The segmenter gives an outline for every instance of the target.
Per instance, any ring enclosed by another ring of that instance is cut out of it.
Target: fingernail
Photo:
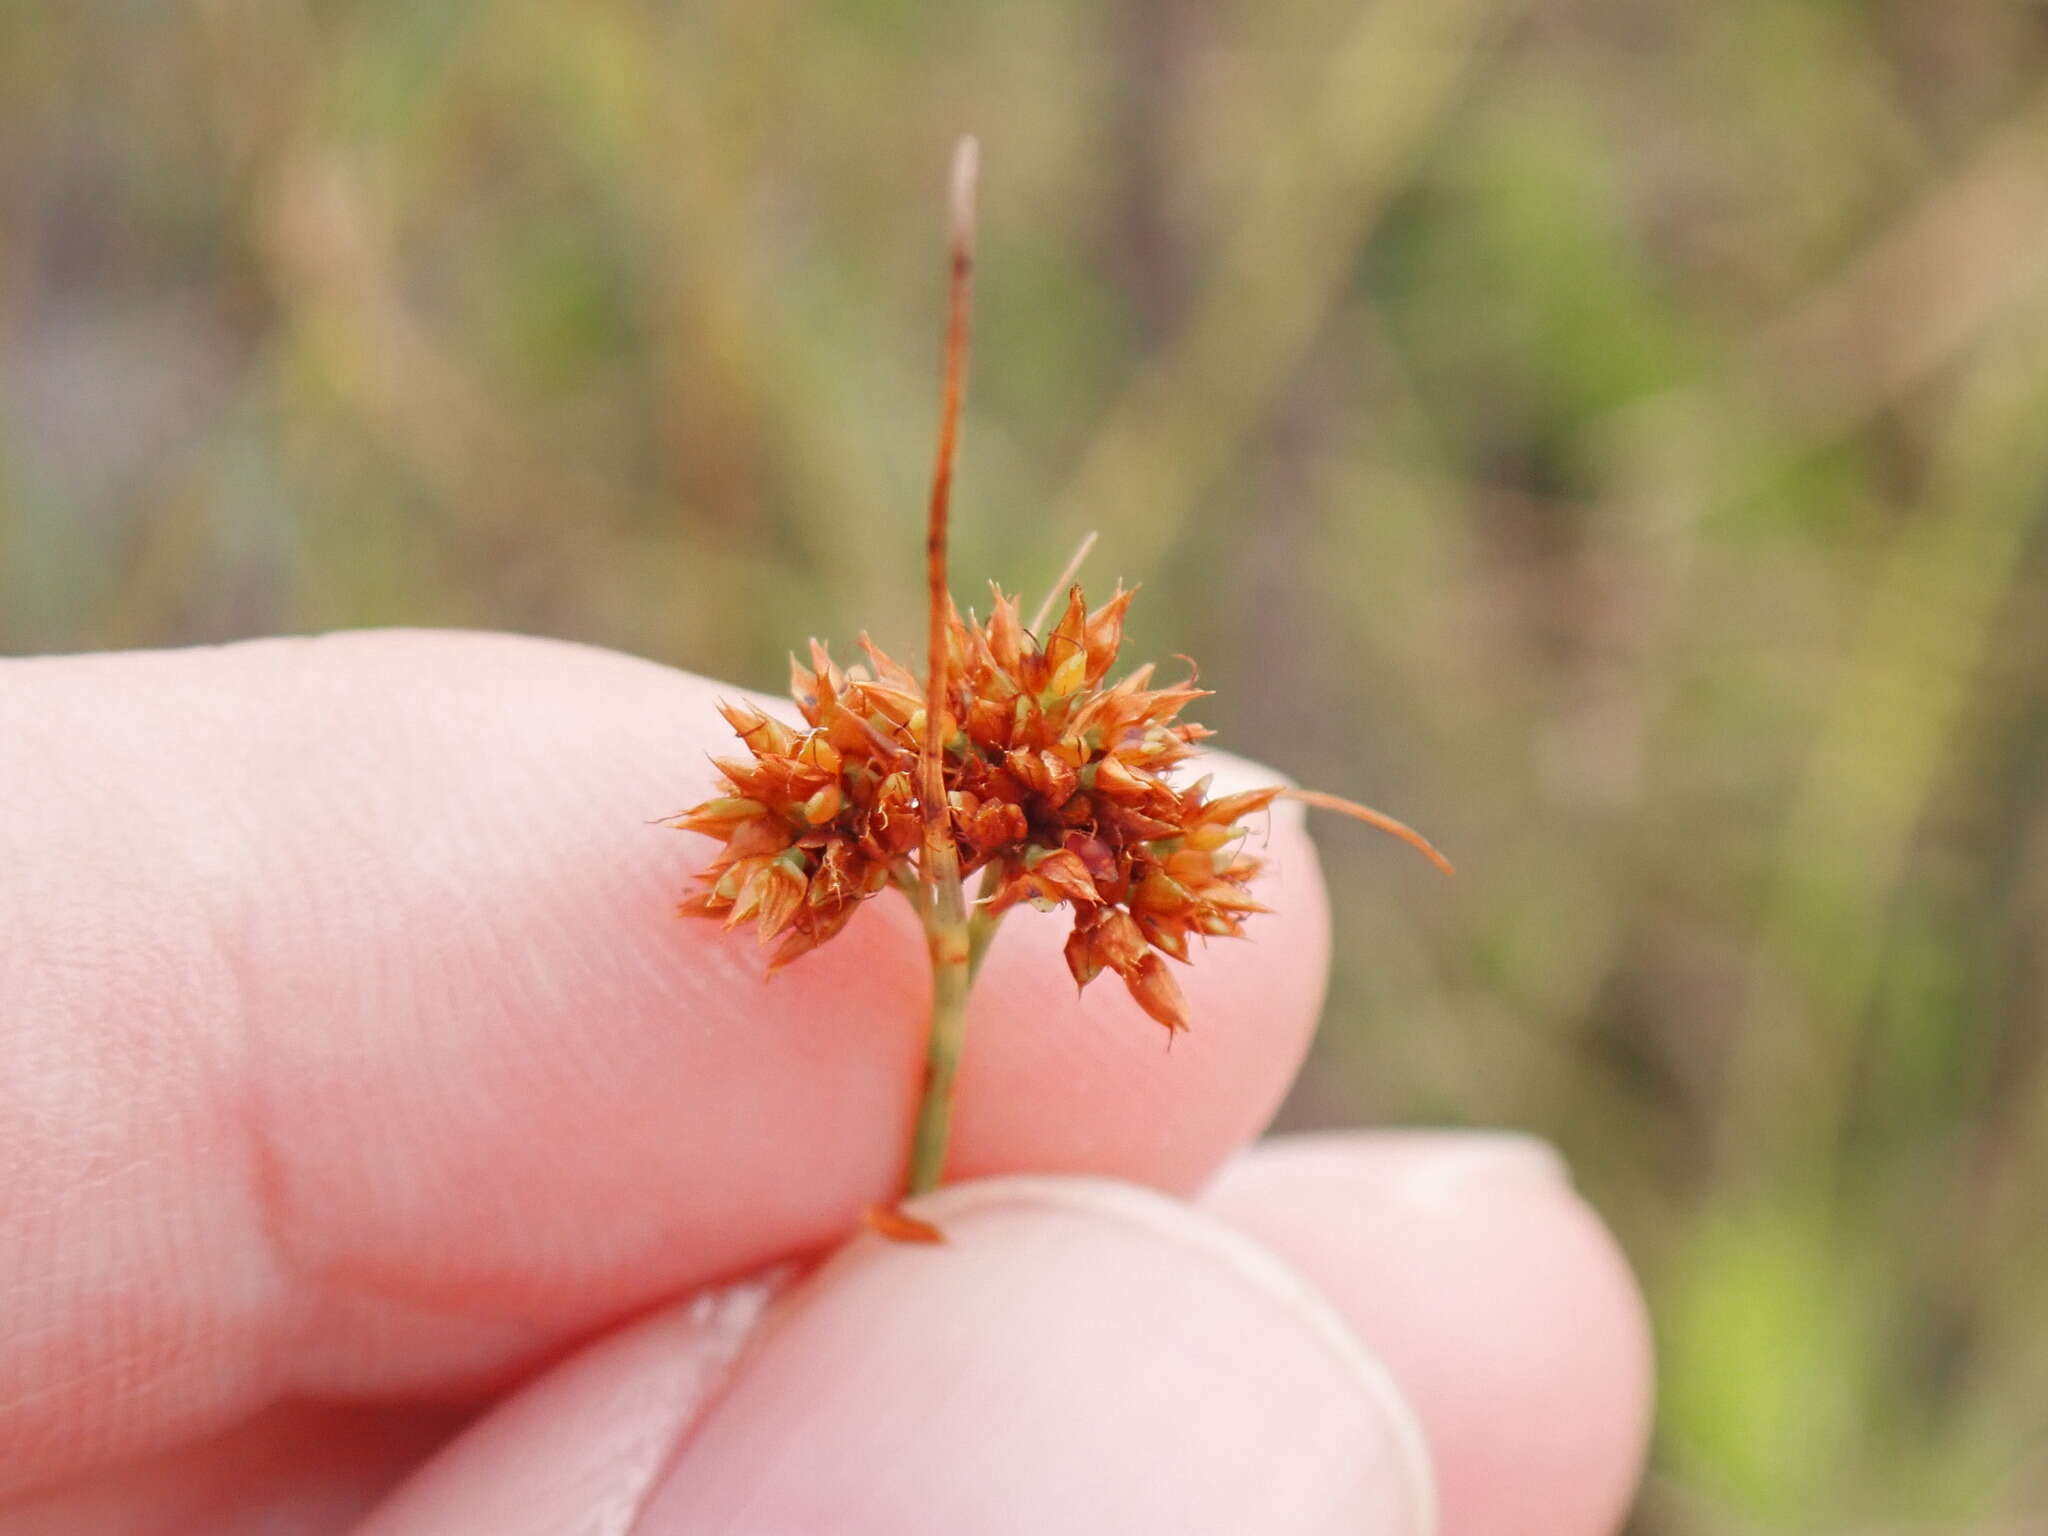
[[[1525,1183],[1569,1188],[1571,1181],[1568,1163],[1554,1145],[1533,1136],[1507,1131],[1444,1132],[1417,1138],[1395,1178],[1396,1189],[1422,1203],[1454,1203],[1471,1191]]]
[[[1453,1207],[1474,1196],[1518,1188],[1569,1190],[1572,1181],[1567,1161],[1552,1144],[1523,1132],[1488,1131],[1406,1131],[1387,1133],[1338,1132],[1289,1136],[1263,1142],[1246,1157],[1226,1167],[1210,1191],[1210,1196],[1229,1198],[1248,1181],[1255,1183],[1275,1173],[1291,1176],[1324,1174],[1348,1180],[1369,1169],[1375,1190],[1430,1208]]]
[[[665,1465],[671,1447],[687,1437],[690,1424],[713,1401],[791,1274],[780,1267],[668,1307],[610,1336],[549,1371],[480,1420],[404,1483],[358,1529],[358,1536],[433,1536],[448,1532],[489,1531],[495,1536],[528,1536],[572,1530],[603,1536],[625,1533]]]
[[[943,1248],[911,1248],[860,1238],[790,1297],[749,1348],[722,1400],[698,1423],[643,1510],[637,1536],[703,1531],[980,1532],[988,1535],[1066,1530],[1424,1535],[1435,1527],[1429,1457],[1415,1417],[1386,1372],[1327,1302],[1257,1243],[1162,1197],[1102,1180],[1019,1178],[956,1186],[916,1208],[947,1232]]]

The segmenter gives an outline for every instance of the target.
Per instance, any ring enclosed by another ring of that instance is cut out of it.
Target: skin
[[[1297,1071],[1321,1002],[1329,916],[1299,815],[1276,811],[1254,938],[1213,944],[1182,977],[1197,1024],[1173,1049],[1110,979],[1077,998],[1058,956],[1064,919],[1023,912],[1004,925],[974,999],[948,1188],[923,1208],[950,1237],[940,1250],[848,1239],[861,1206],[892,1193],[915,1093],[929,980],[916,921],[893,894],[872,903],[841,938],[768,983],[751,940],[669,912],[707,844],[647,823],[703,797],[724,738],[713,684],[616,654],[505,636],[388,632],[177,652],[0,662],[0,1298],[0,1532],[653,1532],[715,1530],[1352,1530],[1591,1536],[1617,1527],[1639,1469],[1651,1395],[1647,1327],[1627,1266],[1548,1152],[1514,1137],[1384,1134],[1250,1145]]]

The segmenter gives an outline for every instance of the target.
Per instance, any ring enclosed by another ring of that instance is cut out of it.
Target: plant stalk
[[[970,931],[957,872],[950,884],[950,903],[946,884],[939,885],[933,910],[926,913],[926,930],[933,977],[933,987],[924,1084],[916,1119],[905,1189],[912,1197],[936,1187],[942,1178],[948,1142],[956,1076],[965,1036],[973,967]]]
[[[977,147],[970,137],[957,145],[952,165],[949,210],[949,297],[944,356],[940,426],[930,497],[926,553],[928,616],[928,669],[924,729],[917,769],[922,833],[920,910],[926,929],[933,979],[926,1071],[913,1134],[906,1180],[907,1196],[934,1189],[943,1174],[957,1068],[964,1040],[973,953],[962,878],[944,780],[946,725],[951,698],[949,658],[953,614],[947,584],[948,512],[968,349],[974,233],[974,201]]]

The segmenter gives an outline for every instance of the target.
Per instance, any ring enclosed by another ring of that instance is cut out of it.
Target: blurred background
[[[919,526],[934,412],[943,163],[957,131],[980,133],[985,162],[978,350],[958,512],[957,592],[993,575],[1035,597],[1092,527],[1091,580],[1142,579],[1134,651],[1199,656],[1223,741],[1424,826],[1463,866],[1448,885],[1400,848],[1337,821],[1324,828],[1340,953],[1320,1051],[1285,1117],[1293,1125],[1428,1121],[1522,1126],[1558,1141],[1647,1280],[1664,1358],[1661,1430],[1636,1533],[2009,1531],[2048,1529],[2048,540],[2048,7],[2035,0],[1290,0],[950,6],[639,0],[71,2],[0,6],[0,650],[166,645],[378,623],[491,626],[580,638],[773,689],[807,633],[918,649]]]

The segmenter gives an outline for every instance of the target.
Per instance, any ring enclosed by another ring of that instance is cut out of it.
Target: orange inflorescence
[[[1211,799],[1207,779],[1179,788],[1168,779],[1208,731],[1178,717],[1204,691],[1185,684],[1154,689],[1149,664],[1110,684],[1131,592],[1122,589],[1091,614],[1075,586],[1061,618],[1041,642],[1022,626],[1016,601],[997,591],[987,621],[951,615],[947,709],[940,723],[950,824],[963,874],[984,871],[979,909],[993,918],[1019,902],[1074,908],[1066,962],[1083,987],[1106,969],[1118,974],[1146,1012],[1173,1031],[1188,1024],[1183,995],[1160,957],[1188,961],[1190,936],[1238,936],[1245,915],[1263,910],[1247,891],[1260,862],[1243,851],[1243,820],[1287,792],[1280,785]],[[781,966],[838,933],[861,901],[894,883],[913,889],[920,837],[917,766],[925,724],[924,690],[917,678],[862,637],[869,664],[841,670],[815,641],[809,667],[792,661],[792,692],[806,726],[799,730],[744,704],[722,709],[752,756],[716,761],[729,791],[677,818],[673,825],[719,837],[725,844],[680,910],[754,926]]]

